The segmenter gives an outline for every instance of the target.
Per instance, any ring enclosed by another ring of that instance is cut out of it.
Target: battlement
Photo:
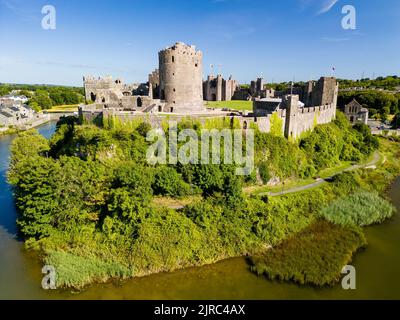
[[[118,84],[122,84],[123,82],[123,80],[118,78],[114,81],[112,76],[97,77],[90,75],[88,76],[84,76],[83,79],[84,83],[89,84],[98,84],[96,83],[111,84],[113,83]]]
[[[185,43],[181,42],[177,42],[172,46],[168,47],[164,50],[160,51],[160,55],[170,55],[174,54],[190,56],[195,56],[202,57],[202,55],[203,55],[201,51],[196,51],[196,47],[193,45],[186,45]]]
[[[329,104],[327,105],[311,107],[304,107],[299,109],[299,112],[302,113],[309,113],[318,112],[334,108],[335,110],[336,108],[337,107],[333,104]]]

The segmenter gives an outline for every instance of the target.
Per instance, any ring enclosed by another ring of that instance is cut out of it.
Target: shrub
[[[265,254],[256,256],[251,259],[253,265],[251,270],[259,275],[264,274],[271,280],[293,281],[303,285],[310,284],[318,286],[333,285],[340,280],[342,267],[350,262],[354,253],[367,244],[366,239],[361,230],[357,228],[347,228],[329,223],[324,221],[319,221],[297,234],[292,236],[276,247],[266,252]]]
[[[355,176],[355,173],[351,172],[344,172],[334,176],[332,179],[332,184],[335,188],[340,189],[340,193],[343,194],[348,194],[351,192],[353,192],[360,187],[360,185],[357,180]]]
[[[267,184],[271,178],[271,176],[269,170],[268,163],[264,161],[260,163],[259,169],[259,173],[262,180],[264,184]]]
[[[321,216],[333,223],[348,226],[366,226],[381,222],[393,216],[395,209],[389,202],[379,196],[378,194],[369,192],[361,192],[342,198],[336,200],[326,207],[321,211]]]
[[[140,123],[136,130],[141,136],[146,137],[149,130],[150,131],[152,129],[151,125],[147,122],[144,122]]]
[[[154,181],[152,187],[156,195],[173,196],[182,196],[190,194],[190,186],[183,180],[181,175],[172,167],[163,166],[156,169]]]
[[[104,261],[95,257],[82,257],[67,252],[59,251],[49,251],[45,259],[45,264],[53,266],[57,266],[56,270],[57,274],[56,283],[57,287],[67,287],[80,289],[94,281],[105,282],[111,278],[126,278],[132,276],[132,272],[125,266],[113,261]]]

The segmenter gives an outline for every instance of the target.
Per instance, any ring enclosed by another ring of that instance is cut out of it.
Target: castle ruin
[[[335,77],[322,77],[317,81],[309,81],[305,86],[287,89],[292,93],[280,92],[275,92],[275,96],[271,98],[255,99],[253,103],[253,114],[259,127],[261,126],[263,131],[269,132],[271,129],[271,117],[275,112],[283,121],[282,129],[285,136],[289,138],[298,138],[304,132],[313,129],[316,124],[323,124],[328,123],[334,120],[336,116],[336,112],[339,86]]]
[[[212,117],[224,117],[237,118],[245,130],[254,122],[262,132],[270,132],[276,118],[280,119],[281,131],[288,138],[298,138],[303,132],[314,129],[314,125],[328,123],[335,119],[338,93],[338,84],[335,77],[323,77],[316,81],[310,81],[302,86],[292,87],[282,91],[276,91],[265,88],[263,79],[259,78],[251,83],[250,87],[246,89],[240,89],[235,81],[231,77],[227,80],[223,79],[222,74],[215,77],[211,74],[203,83],[202,64],[203,54],[193,46],[179,42],[159,52],[159,67],[149,74],[147,83],[131,84],[124,84],[121,79],[84,77],[85,94],[87,105],[80,105],[79,112],[81,118],[90,121],[98,118],[117,117],[124,121],[129,121],[138,118],[149,122],[154,126],[160,126],[161,121],[172,115],[178,120],[189,116],[201,120]],[[253,112],[247,112],[206,109],[204,105],[204,100],[215,101],[238,99],[238,95],[253,101]]]
[[[203,90],[204,100],[209,101],[230,101],[234,95],[235,91],[236,91],[238,86],[237,81],[232,79],[231,75],[228,80],[224,79],[220,73],[216,77],[212,74],[207,77],[207,79],[203,84]]]

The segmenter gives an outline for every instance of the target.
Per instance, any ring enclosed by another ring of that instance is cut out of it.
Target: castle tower
[[[223,93],[223,83],[224,81],[221,74],[218,74],[217,79],[217,86],[216,101],[220,101],[224,100]]]
[[[156,69],[148,76],[149,88],[151,85],[152,90],[149,89],[149,97],[151,93],[152,98],[157,99],[159,99],[159,87],[160,83],[159,76],[159,71],[160,70]]]
[[[256,85],[256,92],[260,92],[264,90],[264,79],[262,78],[257,78]]]
[[[164,112],[187,113],[199,112],[203,110],[203,93],[202,70],[202,51],[196,51],[195,46],[189,46],[179,42],[173,46],[159,52],[160,95],[161,100],[165,100]]]
[[[307,82],[304,87],[302,102],[304,102],[306,106],[312,106],[312,95],[314,88],[315,82],[311,80]]]
[[[317,82],[312,93],[312,106],[322,106],[334,104],[336,106],[337,101],[338,89],[338,85],[335,77],[321,77]]]
[[[286,110],[285,134],[285,137],[289,139],[290,138],[297,138],[298,132],[297,134],[298,127],[297,129],[299,99],[299,95],[287,95],[283,97],[283,105]]]

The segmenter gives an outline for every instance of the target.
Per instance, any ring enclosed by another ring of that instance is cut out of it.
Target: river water
[[[245,258],[231,259],[207,266],[186,269],[170,273],[163,273],[125,281],[92,286],[82,293],[75,293],[68,291],[45,291],[41,289],[41,266],[37,258],[23,250],[23,244],[15,239],[16,228],[15,224],[16,212],[10,188],[6,182],[6,173],[9,157],[9,146],[14,136],[0,137],[0,299],[400,299],[400,221],[399,214],[389,221],[381,225],[368,228],[366,233],[369,244],[368,248],[356,256],[352,264],[357,268],[357,289],[348,291],[342,289],[340,285],[332,288],[322,288],[300,287],[293,284],[268,281],[264,276],[258,276],[250,272]],[[400,213],[400,177],[389,190],[390,197]],[[55,124],[51,123],[38,128],[41,133],[48,138],[54,132]]]

